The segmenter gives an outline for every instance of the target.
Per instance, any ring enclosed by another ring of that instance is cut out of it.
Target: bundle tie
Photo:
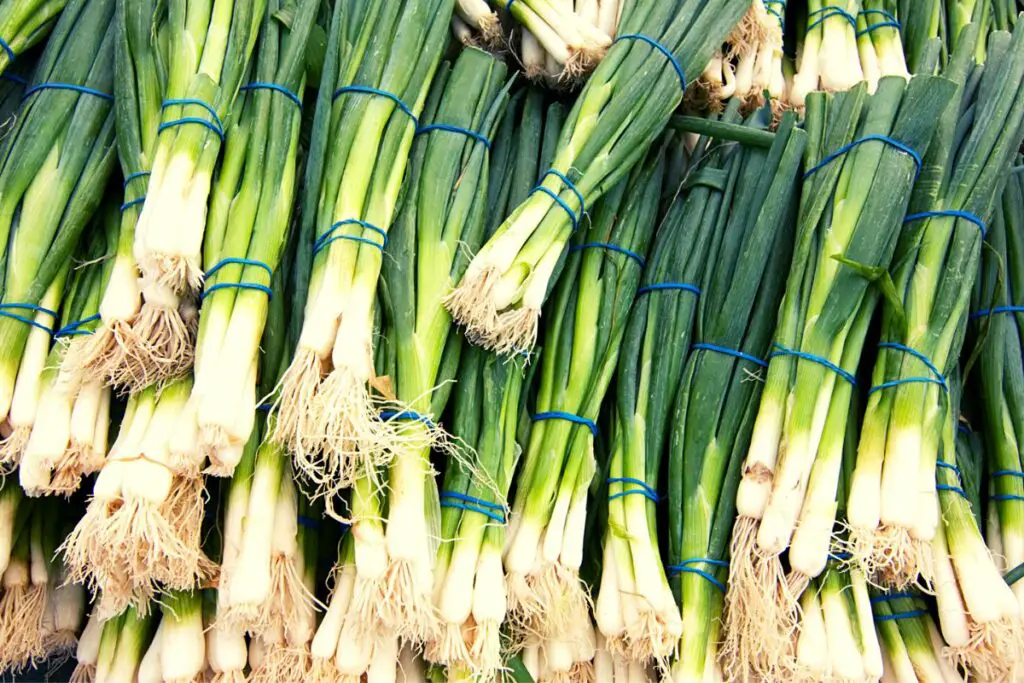
[[[722,568],[728,568],[729,562],[707,558],[699,558],[684,561],[677,565],[670,565],[668,568],[673,576],[683,573],[689,573],[697,575],[703,578],[719,589],[722,593],[726,593],[726,587],[710,573],[691,565],[704,564]]]
[[[272,82],[255,81],[247,84],[241,87],[239,91],[268,90],[282,94],[301,109],[302,105],[301,99],[298,94],[283,86]]]
[[[259,283],[241,282],[229,282],[216,284],[204,290],[200,296],[200,302],[216,291],[227,289],[239,289],[259,291],[267,295],[268,299],[272,298],[273,293],[270,287]],[[205,279],[209,280],[221,269],[228,265],[234,264],[257,267],[267,271],[268,279],[272,282],[273,270],[268,264],[257,260],[233,257],[229,257],[219,261],[205,273]]]
[[[665,282],[667,283],[657,283],[644,286],[639,288],[637,292],[637,297],[657,291],[673,290],[680,291],[686,291],[694,294],[697,296],[701,296],[701,290],[698,286],[687,283]]]
[[[856,18],[850,13],[840,6],[830,5],[821,8],[810,13],[808,19],[820,15],[808,26],[807,31],[809,32],[828,19],[839,16],[843,18],[850,23],[856,33]]]
[[[260,412],[264,412],[269,413],[273,411],[273,405],[270,403],[261,403],[256,406],[256,410]]]
[[[763,5],[766,11],[766,12],[776,17],[780,23],[780,27],[784,27],[784,18],[781,12],[774,9],[773,5],[779,5],[784,11],[787,6],[787,0],[764,0]]]
[[[897,31],[901,31],[901,25],[895,16],[891,13],[882,9],[870,9],[860,11],[858,16],[873,15],[878,15],[883,17],[883,21],[873,24],[868,23],[866,28],[856,32],[856,38],[881,28],[888,27],[892,27],[897,29]]]
[[[6,80],[13,83],[24,86],[28,86],[28,80],[25,78],[15,74],[11,74],[6,72],[0,75],[0,80]]]
[[[337,240],[349,240],[368,244],[377,248],[383,253],[388,243],[388,236],[384,230],[365,221],[357,219],[345,219],[335,223],[322,235],[314,242],[313,254],[314,256],[333,242]],[[360,235],[333,234],[339,229],[347,225],[358,225],[367,230],[373,231],[382,237],[382,242],[378,242]]]
[[[39,92],[45,90],[66,90],[94,96],[108,101],[113,102],[114,98],[111,94],[86,86],[68,83],[56,82],[45,82],[29,87],[22,96],[22,101]]]
[[[934,217],[952,217],[966,220],[977,226],[981,234],[983,240],[987,233],[987,227],[984,221],[974,214],[960,210],[937,210],[911,214],[906,216],[903,222],[907,223]]]
[[[412,410],[402,410],[400,411],[383,411],[379,414],[379,418],[384,421],[389,421],[393,420],[402,421],[413,421],[420,422],[433,430],[436,426],[429,416],[422,415]]]
[[[803,174],[805,179],[841,156],[845,154],[859,145],[871,141],[878,141],[889,145],[911,157],[915,163],[917,169],[916,174],[920,173],[923,163],[921,156],[911,147],[895,139],[885,135],[875,134],[871,134],[853,141],[845,145],[835,152],[827,156],[820,162],[809,170]]]
[[[928,610],[924,609],[905,611],[884,615],[875,615],[875,621],[880,622],[890,621],[910,618],[914,618],[928,614]],[[887,602],[899,599],[921,599],[921,596],[913,593],[905,592],[901,592],[874,596],[870,598],[870,604],[876,604],[883,602]]]
[[[936,483],[936,491],[947,491],[955,493],[966,499],[968,498],[962,486],[962,475],[960,469],[954,464],[941,461],[937,461],[936,465],[937,469],[945,469],[951,471],[957,479],[957,485],[951,485],[940,483]]]
[[[56,323],[57,317],[57,313],[50,309],[38,305],[25,303],[0,303],[0,317],[4,317],[18,321],[44,331],[49,335],[53,335],[53,329],[42,324],[30,318],[10,312],[10,309],[31,311],[37,313],[42,313],[50,316]]]
[[[349,85],[337,89],[333,94],[332,100],[335,100],[342,95],[351,93],[360,94],[366,94],[385,98],[390,100],[396,104],[412,121],[414,128],[418,128],[418,119],[411,109],[396,95],[390,92],[369,86],[355,85]]]
[[[903,378],[890,381],[873,387],[868,391],[869,396],[875,392],[905,384],[914,383],[929,383],[936,384],[948,392],[948,385],[943,375],[928,357],[916,350],[901,344],[889,342],[883,342],[878,345],[879,348],[885,348],[897,350],[912,356],[922,362],[935,377],[924,376]]]
[[[99,321],[102,318],[98,312],[85,318],[68,324],[62,327],[53,334],[54,339],[71,336],[85,336],[93,334],[96,330],[86,330],[82,328],[89,324]]]
[[[570,422],[577,425],[585,426],[591,432],[592,436],[596,438],[598,434],[598,429],[596,423],[590,419],[566,412],[560,411],[550,411],[535,414],[532,419],[534,422],[550,420],[562,420]]]
[[[828,555],[828,559],[838,562],[843,562],[851,560],[853,557],[852,553],[848,552],[831,553],[831,551]]]
[[[992,472],[990,476],[995,477],[1014,477],[1024,479],[1024,472],[1020,471],[1012,470],[997,470],[999,471]]]
[[[299,514],[297,517],[297,521],[299,525],[303,526],[312,530],[318,530],[320,526],[318,521],[305,515]]]
[[[12,48],[6,40],[0,37],[0,46],[7,55],[11,63],[16,59],[16,54]]]
[[[1018,313],[1024,313],[1024,306],[1018,305],[1007,305],[1005,306],[998,306],[991,309],[986,309],[978,311],[970,315],[971,320],[995,314]]]
[[[415,135],[425,134],[434,131],[444,131],[463,135],[483,144],[486,149],[490,150],[492,145],[491,140],[481,133],[469,129],[454,125],[441,123],[435,123],[420,127],[416,131]]]
[[[999,470],[991,473],[991,477],[996,478],[1018,478],[1024,480],[1024,472],[1016,470]],[[997,494],[990,497],[990,501],[997,502],[1024,501],[1024,496],[1016,494]]]
[[[1024,579],[1024,562],[1011,570],[1004,575],[1004,579],[1008,586],[1012,586],[1023,577]]]
[[[962,422],[958,422],[957,427],[957,431],[962,434],[966,435],[970,435],[972,433],[970,428]]]
[[[451,508],[460,509],[480,514],[503,525],[506,521],[504,514],[505,506],[457,492],[447,491],[442,492],[440,506],[444,508]]]
[[[130,182],[140,178],[147,177],[151,176],[151,171],[137,171],[130,174],[124,178],[123,184],[123,188],[126,189]]]
[[[197,116],[187,116],[161,123],[158,127],[158,135],[165,130],[176,126],[188,124],[196,124],[207,128],[213,132],[223,141],[225,137],[223,124],[214,107],[199,99],[191,98],[177,98],[165,100],[160,109],[165,109],[171,106],[187,106],[191,105],[200,107],[213,117],[213,121]]]
[[[544,193],[554,200],[568,215],[572,223],[574,232],[578,229],[580,219],[585,213],[585,202],[582,194],[568,176],[557,170],[552,168],[545,172],[541,178],[540,182],[530,192],[531,195],[537,192]],[[543,185],[547,177],[553,175],[558,178],[576,197],[579,202],[580,206],[579,214],[573,211],[567,202],[560,197],[558,193]]]
[[[132,200],[126,201],[121,204],[119,209],[122,213],[130,208],[144,203],[146,199],[146,195],[142,196]]]
[[[708,343],[698,343],[691,346],[691,350],[700,350],[711,351],[748,361],[756,364],[761,367],[767,368],[769,363],[757,357],[735,349]]]
[[[833,372],[853,386],[857,385],[855,377],[849,372],[825,358],[812,354],[787,348],[778,344],[773,344],[773,347],[778,350],[769,354],[768,359],[778,356],[793,356],[819,364]]]
[[[618,42],[624,40],[637,40],[646,43],[664,55],[668,60],[678,75],[681,84],[681,88],[684,92],[688,86],[684,69],[676,58],[673,52],[656,40],[648,36],[637,33],[619,35],[614,42]]]
[[[645,482],[639,479],[627,477],[615,477],[606,479],[609,485],[616,484],[630,484],[637,488],[625,488],[621,491],[608,496],[609,501],[630,495],[640,495],[657,504],[660,499],[655,489],[650,486]]]
[[[642,256],[635,252],[615,244],[603,242],[591,242],[572,246],[569,252],[575,252],[587,249],[603,249],[619,253],[633,260],[639,264],[641,268],[645,267],[646,261]]]

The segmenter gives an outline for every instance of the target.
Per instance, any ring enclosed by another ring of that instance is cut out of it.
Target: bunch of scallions
[[[785,0],[756,0],[745,17],[729,36],[726,49],[717,52],[702,74],[699,82],[701,94],[710,103],[724,103],[734,97],[740,97],[747,105],[760,106],[767,98],[778,106],[788,101],[787,84],[783,71],[783,35],[787,6]]]
[[[725,187],[710,248],[692,346],[673,403],[671,441],[668,451],[669,549],[672,577],[680,598],[682,633],[673,673],[676,680],[701,681],[716,664],[721,617],[724,571],[728,566],[728,543],[733,521],[740,468],[750,442],[753,420],[763,384],[764,358],[768,356],[791,257],[798,196],[798,175],[807,141],[806,133],[796,128],[796,115],[783,116],[770,147],[730,146],[723,169]],[[766,105],[749,116],[743,128],[762,130],[772,121],[771,107]]]
[[[618,38],[587,83],[563,126],[555,159],[534,193],[518,206],[474,258],[460,284],[446,299],[446,305],[474,343],[502,353],[529,351],[536,341],[541,308],[565,259],[565,246],[586,220],[586,214],[605,191],[618,184],[643,157],[681,101],[689,79],[695,79],[751,4],[746,0],[678,0],[654,2],[647,0],[622,5]]]
[[[374,381],[374,323],[378,280],[391,227],[424,103],[447,39],[454,0],[376,0],[365,4],[338,3],[332,16],[311,141],[311,152],[304,185],[300,231],[315,236],[302,332],[295,353],[274,400],[277,415],[273,437],[294,453],[297,467],[322,492],[330,492],[387,460],[387,429],[370,397]]]
[[[72,253],[101,200],[108,176],[114,167],[114,116],[111,91],[113,72],[113,0],[71,2],[57,24],[24,95],[0,168],[0,244],[3,250],[0,271],[0,421],[8,421],[10,429],[4,443],[5,461],[16,465],[29,438],[38,403],[39,380],[58,321],[57,309],[63,293],[63,283]]]
[[[792,631],[798,598],[809,581],[826,567],[836,510],[836,490],[844,435],[865,335],[881,292],[874,282],[882,279],[895,249],[899,227],[917,174],[920,155],[926,152],[941,113],[957,88],[953,83],[934,76],[917,76],[908,83],[900,77],[884,77],[870,99],[863,84],[845,93],[809,95],[804,123],[809,137],[792,269],[778,319],[772,357],[737,495],[738,518],[733,529],[725,627],[732,643],[725,653],[728,671],[773,677]],[[789,578],[780,557],[788,549]]]
[[[3,0],[0,4],[0,75],[5,74],[21,55],[48,36],[55,24],[60,13],[68,3],[67,0]]]
[[[265,0],[171,0],[157,9],[166,12],[166,90],[138,94],[147,107],[163,96],[156,149],[152,156],[149,180],[135,232],[133,249],[141,274],[142,306],[131,327],[133,349],[144,365],[144,383],[181,376],[191,368],[194,354],[195,320],[195,299],[203,282],[202,247],[213,174],[227,131],[237,114],[233,106],[251,57],[264,14]]]

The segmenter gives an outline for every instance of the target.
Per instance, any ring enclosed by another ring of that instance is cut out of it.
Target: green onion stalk
[[[849,90],[865,79],[858,51],[857,24],[862,4],[861,0],[843,0],[839,2],[828,0],[808,0],[806,22],[796,71],[789,94],[789,103],[795,107],[804,107],[809,94],[816,91],[841,92]]]
[[[771,148],[739,147],[725,169],[727,180],[705,272],[694,340],[675,399],[668,467],[669,515],[669,558],[680,601],[682,620],[681,638],[673,675],[677,681],[701,681],[716,661],[715,623],[721,620],[723,585],[720,578],[727,575],[729,543],[741,466],[749,445],[763,382],[763,358],[768,356],[790,263],[798,195],[798,173],[807,142],[806,135],[797,129],[795,115],[783,116]],[[767,128],[772,118],[770,105],[753,113],[745,125],[755,129]]]
[[[84,683],[95,680],[96,670],[102,636],[104,629],[104,622],[99,618],[96,610],[92,610],[87,617],[84,627],[78,638],[74,655],[76,663],[69,680],[72,683]]]
[[[506,501],[521,448],[516,437],[521,414],[525,412],[524,361],[517,359],[506,362],[475,347],[464,350],[454,400],[454,432],[478,454],[471,464],[449,461],[441,497],[441,540],[435,572],[434,603],[440,619],[440,635],[426,646],[426,659],[488,680],[504,667],[500,635],[506,616],[506,589],[502,558],[506,534]]]
[[[661,462],[671,431],[669,417],[686,361],[686,352],[664,354],[668,348],[688,349],[710,246],[723,204],[729,174],[725,168],[728,147],[710,145],[708,138],[701,138],[690,160],[692,170],[682,183],[682,191],[675,196],[659,228],[641,280],[644,287],[633,306],[622,344],[617,373],[608,477],[623,481],[626,477],[645,485],[617,483],[608,500],[608,524],[602,540],[603,566],[594,612],[601,639],[612,656],[643,662],[654,656],[666,659],[682,632],[682,622],[661,561],[654,502],[662,467]],[[732,101],[723,119],[738,120],[739,99]],[[666,191],[676,191],[676,185],[666,185]]]
[[[140,680],[144,668],[154,661],[149,652],[153,652],[163,681],[194,681],[206,671],[206,651],[204,633],[202,592],[198,590],[188,591],[173,591],[160,597],[161,618],[152,642],[140,665]]]
[[[732,537],[726,629],[734,640],[728,652],[730,669],[772,677],[785,645],[761,646],[762,642],[785,643],[793,629],[798,597],[809,579],[824,571],[832,538],[843,440],[865,337],[880,294],[917,171],[915,156],[926,151],[941,112],[955,92],[955,84],[933,76],[917,76],[908,83],[900,77],[883,77],[874,96],[867,98],[865,84],[835,95],[815,93],[808,97],[805,118],[809,138],[793,262],[776,329],[775,347],[737,494],[737,518]],[[789,578],[785,575],[781,555],[788,549]]]
[[[68,371],[64,362],[68,355],[78,351],[99,324],[98,313],[101,296],[111,273],[120,224],[117,203],[106,201],[96,215],[93,226],[81,245],[73,263],[54,342],[46,358],[39,391],[38,406],[19,469],[19,481],[28,495],[72,495],[79,487],[83,476],[99,471],[105,459],[110,418],[111,389],[98,380],[83,382],[81,376]]]
[[[501,44],[502,35],[500,21],[497,13],[491,9],[486,0],[456,0],[453,21],[453,31],[457,36],[461,34],[460,24],[478,34],[478,39],[475,35],[470,41],[463,44],[472,44],[478,41],[488,47],[495,47]]]
[[[878,574],[885,583],[902,587],[915,580],[920,570],[918,560],[940,526],[935,489],[937,446],[947,409],[948,375],[956,368],[986,229],[1024,130],[1024,27],[1013,36],[1002,31],[989,35],[988,59],[981,74],[973,77],[975,26],[964,32],[943,74],[959,86],[941,120],[911,201],[893,261],[894,300],[883,305],[882,343],[874,368],[849,501],[849,520],[854,551],[870,573]]]
[[[1017,0],[993,0],[991,7],[991,14],[992,26],[994,30],[1012,31],[1016,23],[1021,7]]]
[[[933,68],[929,54],[933,39],[940,38],[942,58],[945,63],[947,43],[945,35],[945,0],[898,0],[897,13],[901,26],[900,32],[907,64],[911,73],[922,73],[928,68]]]
[[[733,69],[733,88],[729,89],[732,95],[742,98],[751,107],[759,106],[765,102],[766,97],[776,103],[777,110],[785,89],[785,81],[782,68],[783,58],[783,32],[785,19],[786,3],[781,0],[757,0],[730,39],[730,55],[735,61],[735,66],[723,67]],[[726,91],[719,88],[719,98]]]
[[[220,171],[212,190],[204,244],[204,263],[207,274],[197,338],[193,395],[196,452],[189,459],[197,469],[209,458],[208,472],[221,476],[231,474],[252,431],[257,407],[257,372],[261,338],[272,296],[285,294],[272,289],[272,273],[279,267],[289,235],[298,169],[301,106],[294,100],[303,93],[306,45],[318,7],[316,0],[304,0],[286,5],[292,14],[287,28],[280,22],[278,0],[270,0],[255,61],[254,86],[235,107],[237,116],[228,131]],[[283,88],[285,92],[263,87],[263,83]]]
[[[663,2],[643,0],[623,5],[618,42],[612,46],[578,98],[562,130],[554,162],[535,192],[517,207],[473,259],[459,286],[446,298],[446,305],[474,343],[503,354],[529,351],[536,341],[541,308],[564,261],[565,247],[602,194],[621,181],[644,156],[682,100],[687,78],[695,79],[750,6],[749,0],[682,0]],[[655,40],[674,56],[670,61],[662,51],[635,35]]]
[[[519,475],[504,560],[510,618],[522,631],[538,635],[546,658],[556,671],[566,672],[577,663],[589,668],[595,646],[589,611],[590,597],[578,574],[583,558],[588,492],[597,469],[594,451],[598,414],[618,364],[619,354],[655,228],[665,168],[665,146],[661,142],[640,165],[595,207],[591,224],[576,237],[567,259],[567,270],[549,306],[552,318],[547,329],[534,415],[523,469]]]
[[[156,635],[157,621],[154,614],[142,615],[132,607],[122,615],[104,622],[94,681],[133,681],[139,676],[143,658]]]
[[[74,0],[63,12],[36,68],[27,97],[22,103],[0,171],[0,242],[5,247],[0,271],[0,383],[0,419],[10,418],[17,379],[33,331],[55,327],[57,313],[49,314],[43,299],[51,291],[55,279],[68,265],[72,253],[102,197],[108,177],[114,166],[114,113],[111,94],[113,73],[113,0]]]
[[[594,674],[596,680],[608,683],[653,683],[658,680],[651,669],[642,662],[627,658],[609,648],[603,636],[598,631],[597,638],[597,648],[594,661]],[[536,675],[533,680],[537,680]]]
[[[968,0],[945,0],[944,16],[946,23],[944,39],[947,43],[948,52],[953,54],[961,40],[967,39],[973,42],[973,38],[967,38],[963,34],[964,29],[970,24],[978,24],[980,32],[974,47],[976,61],[980,64],[985,63],[987,51],[987,37],[992,27],[992,7],[994,3],[990,1]]]
[[[121,209],[119,238],[111,272],[100,303],[100,324],[93,335],[65,359],[69,372],[81,376],[80,382],[100,381],[122,387],[140,389],[153,382],[148,373],[144,350],[131,330],[141,306],[140,274],[133,251],[136,226],[147,191],[161,116],[161,103],[166,85],[165,63],[168,46],[167,19],[156,0],[123,1],[117,2],[114,56],[114,83],[117,147],[123,179],[124,194]]]
[[[30,48],[47,38],[68,0],[4,0],[0,5],[0,71],[0,75],[6,73],[11,67]]]
[[[65,665],[75,654],[78,647],[78,636],[83,626],[87,598],[85,587],[79,584],[67,582],[66,568],[57,559],[50,564],[50,572],[52,580],[48,581],[46,601],[41,627],[42,637],[40,662],[46,662],[51,669]],[[71,530],[69,524],[65,531]]]
[[[212,179],[226,132],[238,115],[234,104],[250,60],[267,4],[262,0],[172,0],[167,3],[166,80],[155,152],[148,182],[135,231],[133,250],[141,275],[142,306],[132,326],[133,343],[144,364],[143,378],[156,381],[182,375],[192,366],[194,337],[194,298],[203,282],[202,251]]]
[[[875,593],[871,601],[879,641],[881,645],[885,673],[882,680],[900,683],[953,683],[964,680],[964,676],[944,655],[946,646],[930,612],[928,600],[925,596],[915,592]]]
[[[464,460],[463,448],[437,426],[450,390],[436,387],[448,384],[455,374],[462,343],[441,300],[464,272],[471,254],[484,240],[491,138],[507,100],[506,66],[489,54],[472,48],[463,50],[454,63],[440,68],[423,110],[421,133],[413,150],[409,184],[386,251],[383,272],[387,349],[395,361],[388,374],[393,377],[394,400],[385,402],[381,417],[390,429],[388,449],[394,456],[389,468],[385,543],[388,565],[382,580],[387,598],[375,601],[384,625],[416,643],[434,638],[438,624],[431,597],[436,581],[437,554],[430,528],[439,516],[430,453],[432,448],[448,453],[450,461]],[[497,486],[486,469],[474,472],[489,491]],[[367,580],[359,588],[375,592],[381,589]],[[353,517],[363,516],[364,511],[353,508]]]
[[[879,78],[886,76],[903,76],[906,80],[910,78],[901,38],[901,28],[897,6],[897,0],[862,0],[862,7],[857,19],[857,43],[861,67],[870,93],[875,92]]]
[[[329,491],[363,458],[373,467],[388,459],[378,437],[384,426],[371,399],[371,386],[380,386],[374,371],[374,324],[377,286],[387,244],[420,115],[446,43],[454,0],[403,0],[399,2],[376,1],[355,6],[339,3],[333,16],[321,80],[302,201],[300,231],[313,242],[312,266],[301,335],[291,364],[281,382],[275,403],[277,417],[274,438],[294,453],[297,467],[321,491]]]

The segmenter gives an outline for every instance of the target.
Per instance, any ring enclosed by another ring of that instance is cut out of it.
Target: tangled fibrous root
[[[48,676],[52,677],[56,672],[75,656],[77,650],[78,640],[75,633],[71,631],[64,630],[55,632],[44,638],[42,645],[43,649],[42,659],[47,663]]]
[[[299,683],[305,680],[310,667],[310,655],[308,647],[293,646],[283,643],[268,645],[264,659],[249,677],[249,683]]]
[[[216,672],[210,680],[210,683],[244,683],[248,680],[243,670],[231,670],[231,671]],[[326,681],[321,682],[314,679],[314,683],[326,683]]]
[[[499,672],[503,670],[504,664],[501,650],[502,644],[501,623],[493,620],[486,620],[479,623],[472,621],[472,617],[468,623],[472,623],[472,642],[470,650],[470,659],[475,671],[479,672],[482,680],[495,680]]]
[[[301,460],[318,452],[322,445],[322,438],[316,430],[317,425],[311,410],[315,403],[321,383],[322,371],[322,362],[312,350],[299,348],[281,380],[275,390],[275,398],[271,412],[277,417],[273,422],[272,439],[286,448],[296,456],[296,464],[304,470]]]
[[[628,660],[646,662],[653,659],[662,670],[668,670],[669,661],[675,653],[678,643],[678,636],[672,633],[664,619],[654,609],[647,605],[642,605],[638,615],[627,624],[626,647],[623,654]]]
[[[303,583],[301,575],[292,559],[282,554],[276,554],[271,561],[271,587],[269,597],[260,610],[258,621],[254,626],[253,632],[272,632],[285,629],[290,618],[304,610],[313,610],[318,603]]]
[[[69,683],[94,683],[96,675],[96,668],[95,664],[88,663],[79,661],[76,665],[69,679]]]
[[[499,49],[503,46],[504,41],[501,29],[500,19],[496,13],[493,13],[480,19],[477,27],[480,33],[480,42],[487,48],[491,50]]]
[[[461,669],[477,670],[472,656],[470,639],[472,635],[471,616],[468,621],[462,624],[447,622],[441,623],[438,629],[439,636],[435,639],[428,641],[424,649],[424,656],[427,661]]]
[[[169,381],[185,375],[193,367],[197,327],[193,321],[178,308],[152,305],[145,302],[131,329],[137,349],[132,365],[126,369],[125,376],[117,378],[114,384],[127,387],[134,392],[152,384]],[[134,367],[136,359],[140,365]]]
[[[384,595],[379,610],[380,618],[383,625],[404,641],[412,643],[423,643],[438,639],[440,625],[438,615],[432,600],[432,585],[425,581],[421,573],[409,560],[391,560],[383,580]]]
[[[930,590],[931,572],[931,550],[929,545],[912,538],[908,530],[902,527],[883,524],[876,529],[850,529],[849,547],[855,561],[862,568],[871,583],[882,588],[900,590],[916,584],[926,590]]]
[[[541,597],[535,589],[536,582],[532,575],[513,572],[506,575],[507,596],[508,604],[506,618],[508,626],[508,636],[507,649],[513,653],[518,653],[529,643],[541,638],[540,621],[545,607],[541,601]]]
[[[509,615],[517,623],[524,633],[538,635],[543,638],[567,640],[582,621],[588,619],[593,607],[589,593],[576,572],[556,562],[548,564],[538,572],[526,575],[525,581],[518,579],[514,588],[509,576]]]
[[[18,673],[44,659],[46,654],[42,630],[42,622],[45,609],[47,585],[21,585],[7,588],[0,600],[0,642],[3,646],[0,658],[0,670],[7,669]]]
[[[0,441],[0,475],[6,476],[14,471],[20,464],[31,435],[32,426],[16,426],[7,437]]]
[[[466,336],[474,344],[488,348],[487,343],[497,333],[498,313],[491,297],[494,288],[499,281],[501,276],[496,268],[490,267],[473,276],[467,276],[445,297],[442,302],[455,321],[464,328]]]
[[[795,576],[787,577],[778,556],[766,553],[757,547],[756,538],[759,520],[741,516],[734,527],[731,548],[732,561],[724,609],[724,639],[719,656],[727,680],[739,680],[751,677],[761,680],[787,680],[795,660],[794,640],[797,629],[799,609],[798,604],[799,594],[793,594],[803,582]]]
[[[498,318],[498,328],[497,333],[485,347],[499,355],[511,356],[532,351],[536,344],[538,333],[541,313],[539,309],[525,307],[502,312]]]
[[[309,683],[335,683],[340,679],[340,674],[334,664],[333,659],[327,658],[313,657],[311,661],[311,666],[308,678]]]
[[[1024,673],[1024,626],[1016,619],[1005,617],[997,621],[981,625],[973,620],[969,622],[969,643],[961,648],[945,647],[943,654],[953,666],[958,666],[969,671],[980,681],[1020,681]]]
[[[169,290],[180,295],[198,291],[203,285],[204,275],[200,264],[193,258],[174,254],[148,253],[140,260],[139,265],[145,281],[155,283],[158,287]]]
[[[42,489],[45,494],[69,497],[79,489],[84,476],[98,472],[102,467],[105,458],[103,453],[98,451],[90,444],[82,444],[74,440],[61,456],[54,466],[49,484]]]

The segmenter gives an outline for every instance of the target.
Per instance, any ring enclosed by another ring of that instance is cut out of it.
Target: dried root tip
[[[52,633],[43,640],[43,658],[47,663],[48,674],[50,678],[75,655],[77,650],[78,640],[74,632],[65,630]]]
[[[593,605],[589,594],[576,572],[557,563],[551,563],[539,575],[535,589],[544,608],[541,614],[539,629],[547,637],[562,640],[571,639],[573,631],[585,616],[592,613]]]
[[[492,680],[503,667],[501,632],[501,624],[496,621],[487,620],[476,624],[472,627],[472,644],[470,652],[470,661],[475,670],[480,673],[481,680]]]
[[[458,624],[450,622],[443,622],[439,628],[440,636],[426,644],[424,656],[430,662],[447,666],[452,666],[462,669],[475,669],[469,644],[466,640],[472,636],[472,628],[469,622],[465,624]]]
[[[499,328],[498,333],[487,347],[499,355],[506,355],[510,356],[532,351],[536,344],[541,313],[539,309],[527,308],[520,308],[502,313],[499,319]]]
[[[970,641],[966,646],[957,648],[947,647],[943,654],[951,664],[963,666],[978,679],[984,681],[1019,681],[1024,674],[1024,627],[1018,619],[1004,618],[997,621],[985,624],[970,622]]]
[[[9,435],[0,442],[0,474],[5,476],[15,470],[20,464],[31,435],[32,426],[16,426]]]
[[[275,391],[276,399],[271,411],[276,415],[272,438],[299,458],[309,458],[311,454],[318,452],[322,444],[322,439],[316,430],[311,408],[315,403],[321,382],[322,372],[322,363],[315,353],[308,349],[299,348]]]
[[[185,319],[178,308],[151,305],[144,303],[140,313],[132,328],[138,349],[137,357],[141,362],[139,368],[129,368],[129,376],[114,383],[138,390],[158,382],[168,381],[187,374],[194,362],[196,328]]]
[[[494,12],[481,19],[477,27],[480,33],[480,40],[483,45],[489,49],[496,49],[502,47],[503,39],[499,17]]]
[[[249,679],[250,683],[268,683],[299,682],[304,681],[307,674],[309,663],[309,650],[280,643],[267,646],[265,656],[260,664],[252,673]]]
[[[140,268],[146,281],[156,283],[159,287],[167,289],[181,295],[191,294],[199,290],[203,284],[203,271],[196,259],[179,255],[169,254],[149,253],[140,262]]]
[[[96,675],[96,665],[83,662],[78,662],[70,676],[69,683],[94,683]]]
[[[382,623],[401,639],[414,643],[430,642],[437,639],[439,627],[438,618],[431,599],[431,585],[426,585],[413,565],[407,560],[392,560],[386,572],[383,585],[384,593],[380,607],[380,612]]]
[[[465,333],[472,343],[490,349],[489,342],[497,332],[498,324],[498,314],[491,297],[493,289],[500,279],[500,274],[495,268],[487,268],[475,276],[465,276],[458,286],[444,298],[443,303],[456,322],[465,328]]]
[[[210,683],[246,683],[247,678],[243,670],[232,670],[215,673],[210,680]],[[313,683],[322,683],[314,679]],[[327,683],[325,680],[323,683]]]
[[[60,495],[69,497],[80,488],[82,477],[96,472],[101,469],[104,461],[104,455],[93,448],[91,444],[81,444],[74,441],[57,462],[52,473],[49,485],[42,490],[49,495]]]
[[[671,633],[667,624],[653,608],[645,605],[641,607],[638,617],[627,624],[626,650],[625,655],[628,660],[645,662],[653,659],[657,661],[664,670],[668,670],[669,660],[674,653],[678,643],[678,638]]]
[[[862,567],[872,583],[881,587],[902,590],[918,582],[920,576],[926,585],[930,580],[930,547],[912,538],[908,530],[904,528],[882,524],[875,530],[851,529],[849,545],[855,560]]]
[[[313,609],[315,602],[314,597],[306,588],[292,558],[276,553],[271,562],[271,586],[269,597],[261,608],[256,624],[252,624],[254,632],[276,632],[285,628],[288,621],[295,614],[306,609]]]
[[[510,573],[505,576],[508,595],[508,607],[506,620],[509,625],[511,649],[516,652],[530,641],[541,636],[540,629],[540,623],[545,608],[541,596],[536,589],[537,582],[535,576],[516,573]]]
[[[308,683],[335,683],[340,680],[340,675],[334,664],[332,659],[327,659],[315,657],[311,660],[311,668],[307,678]]]

